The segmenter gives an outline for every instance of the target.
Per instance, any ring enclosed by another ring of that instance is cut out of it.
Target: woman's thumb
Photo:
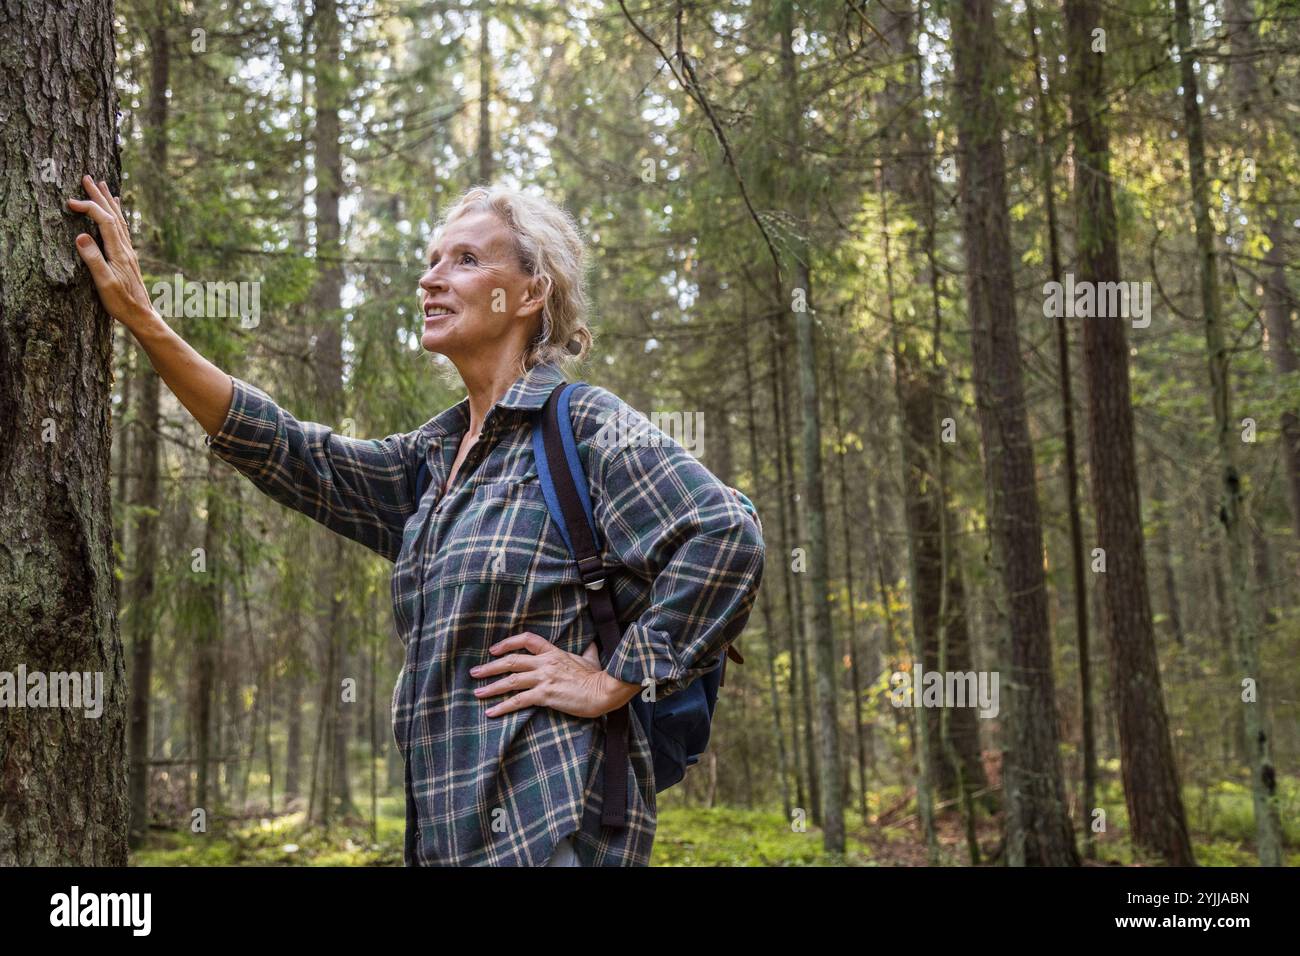
[[[98,246],[88,234],[83,233],[76,237],[76,245],[78,253],[89,269],[93,278],[97,284],[108,276],[108,267]]]

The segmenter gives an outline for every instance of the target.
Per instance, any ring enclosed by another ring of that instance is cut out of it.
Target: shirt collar
[[[530,412],[540,409],[556,386],[567,380],[564,373],[556,363],[543,363],[533,367],[517,379],[489,413],[489,417],[498,408]],[[465,431],[469,424],[469,400],[467,396],[458,403],[430,420],[425,426],[431,437],[435,438]]]

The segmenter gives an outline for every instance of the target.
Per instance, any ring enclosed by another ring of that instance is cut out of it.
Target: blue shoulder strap
[[[589,490],[584,470],[578,453],[569,409],[571,397],[577,388],[585,386],[585,382],[564,384],[557,400],[557,420],[566,461],[594,541],[598,541]],[[539,414],[532,429],[532,445],[540,482],[547,508],[572,554],[574,549],[557,495],[544,445],[544,431],[542,418]]]

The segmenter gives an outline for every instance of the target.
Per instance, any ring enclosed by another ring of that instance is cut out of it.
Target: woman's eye
[[[470,253],[466,252],[462,254],[461,260],[463,261],[467,258],[473,261],[476,261],[475,257]]]

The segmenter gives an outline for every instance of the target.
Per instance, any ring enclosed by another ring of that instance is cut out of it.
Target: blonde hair
[[[476,212],[492,212],[510,229],[521,268],[529,277],[548,280],[549,288],[543,305],[541,330],[521,355],[521,374],[542,363],[575,364],[586,358],[592,348],[594,336],[587,323],[589,303],[586,287],[588,253],[576,222],[566,210],[545,197],[529,195],[504,185],[472,186],[455,201],[436,226],[433,234],[434,240],[444,227],[464,216]]]

